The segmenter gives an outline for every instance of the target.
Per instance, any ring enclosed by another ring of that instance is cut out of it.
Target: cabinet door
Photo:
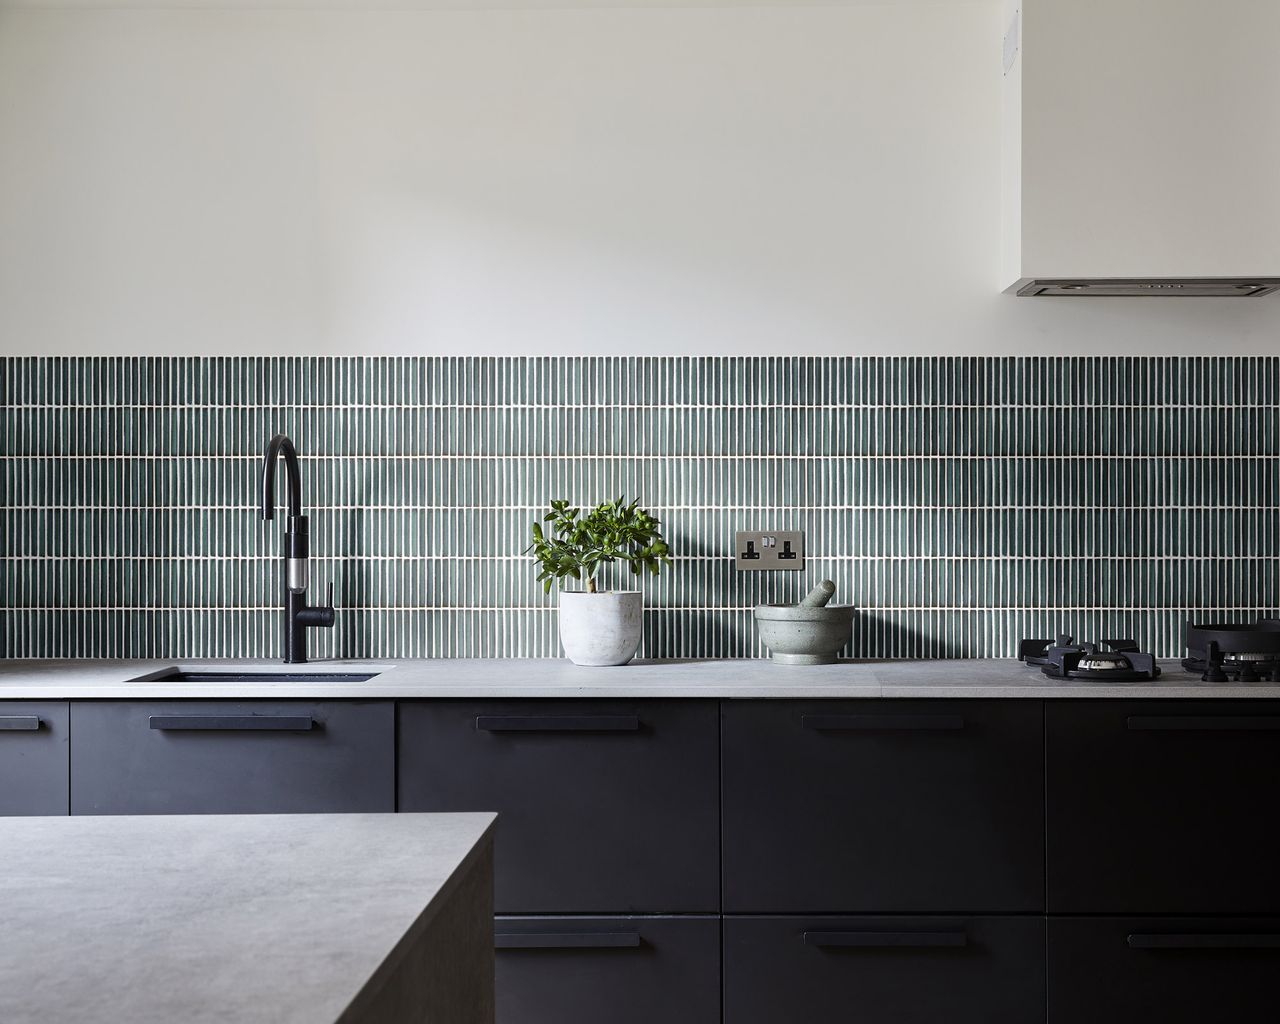
[[[1060,701],[1047,707],[1048,890],[1051,913],[1203,913],[1214,914],[1280,912],[1280,876],[1275,867],[1275,853],[1280,840],[1280,819],[1275,812],[1275,785],[1280,776],[1280,701]]]
[[[1043,1019],[1045,1002],[1045,926],[1043,918],[938,918],[912,917],[727,917],[724,922],[725,1024],[936,1024],[1024,1024]]]
[[[1132,1024],[1149,1021],[1164,1024],[1203,1024],[1207,1022],[1263,1022],[1277,1019],[1275,983],[1280,974],[1280,919],[1167,918],[1094,918],[1051,918],[1049,922],[1049,1024]]]
[[[73,702],[72,717],[75,739],[71,783],[72,814],[351,812],[394,810],[394,705],[389,702],[245,702],[187,700],[156,702]]]
[[[566,917],[546,918],[519,917],[497,919],[496,1024],[720,1024],[719,918]]]
[[[68,813],[69,770],[68,707],[67,702],[0,701],[0,796],[0,815],[64,815]]]
[[[401,704],[399,715],[399,808],[404,811],[488,810],[497,812],[495,904],[500,913],[714,912],[718,910],[718,759],[717,704],[705,701],[541,701],[439,701]]]
[[[1043,910],[1044,835],[1042,706],[1036,701],[727,701],[723,710],[723,821],[724,905],[726,912],[1026,912]]]

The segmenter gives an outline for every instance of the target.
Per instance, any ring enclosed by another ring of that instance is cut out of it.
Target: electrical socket
[[[735,534],[735,567],[739,570],[753,571],[774,570],[798,571],[804,569],[804,531],[758,531],[740,531]]]

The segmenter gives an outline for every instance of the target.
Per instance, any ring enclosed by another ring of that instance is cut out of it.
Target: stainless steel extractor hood
[[[1019,287],[1016,294],[1020,296],[1129,297],[1251,297],[1268,295],[1280,288],[1280,278],[1253,278],[1249,279],[1225,278],[1142,279],[1063,278],[1059,279],[1033,279]]]
[[[1271,118],[1259,115],[1280,100],[1280,0],[1004,0],[1006,37],[1003,50],[1001,290],[1019,296],[1259,297],[1280,290],[1280,137]]]

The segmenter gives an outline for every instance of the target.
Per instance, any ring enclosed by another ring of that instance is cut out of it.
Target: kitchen
[[[401,0],[395,4],[0,0],[0,377],[5,573],[0,592],[0,830],[8,927],[0,944],[0,1018],[17,1021],[160,1019],[701,1022],[1269,1020],[1280,926],[1269,781],[1280,766],[1280,476],[1279,139],[1265,113],[1280,94],[1280,9],[1261,1],[1126,0],[702,0]]]

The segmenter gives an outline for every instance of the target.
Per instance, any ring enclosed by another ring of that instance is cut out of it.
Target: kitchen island
[[[134,1024],[221,1021],[315,1024],[393,1021],[487,1024],[493,1021],[492,813],[0,818],[0,908],[0,1019],[9,1024],[35,1024],[124,1021]]]

